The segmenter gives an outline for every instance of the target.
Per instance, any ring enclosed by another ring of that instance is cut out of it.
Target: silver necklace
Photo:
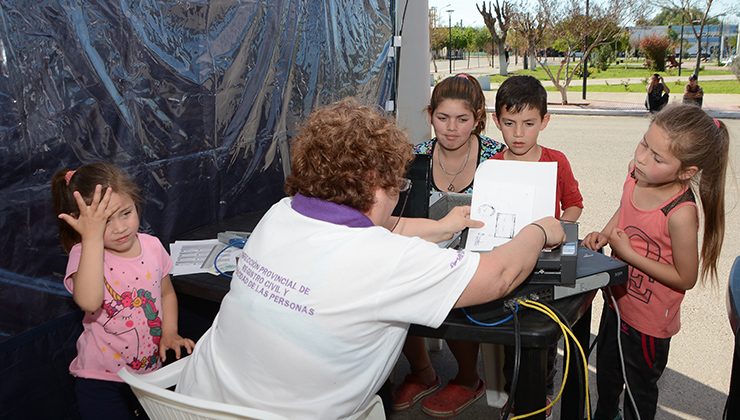
[[[465,169],[469,160],[472,143],[469,136],[468,141],[466,155],[464,162],[460,169],[454,174],[447,171],[444,166],[442,162],[442,155],[440,150],[438,153],[439,158],[438,161],[439,165],[443,172],[444,173],[449,176],[452,176],[452,178],[449,182],[447,189],[450,193],[455,191],[454,182],[458,175],[462,173]]]

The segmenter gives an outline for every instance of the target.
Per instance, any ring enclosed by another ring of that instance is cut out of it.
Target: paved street
[[[682,308],[682,330],[672,341],[668,367],[660,383],[661,391],[657,419],[717,419],[721,418],[729,384],[733,345],[733,338],[727,318],[725,299],[729,269],[736,255],[740,254],[740,224],[735,222],[740,216],[737,174],[734,170],[728,171],[727,195],[727,228],[722,256],[719,267],[719,282],[717,286],[699,284],[688,292]],[[648,117],[553,115],[549,125],[540,137],[541,144],[563,151],[569,158],[585,199],[585,209],[580,221],[581,237],[593,230],[600,230],[616,209],[629,160],[639,139],[648,127]],[[454,375],[456,367],[447,348],[433,354],[435,365],[444,383]],[[498,410],[486,406],[484,398],[458,418],[469,419],[498,418]],[[733,168],[740,168],[740,149],[736,148],[740,136],[740,119],[727,119],[726,123],[734,140],[731,150]],[[430,418],[423,414],[418,404],[409,411],[392,415],[391,420]],[[595,351],[590,360],[590,385],[593,405],[595,401]],[[601,298],[597,297],[594,306],[592,335],[597,332],[601,308]],[[407,372],[407,365],[402,356],[395,377],[399,382]],[[489,120],[486,133],[496,140],[500,138],[499,132]],[[553,419],[559,419],[559,406],[555,407]]]

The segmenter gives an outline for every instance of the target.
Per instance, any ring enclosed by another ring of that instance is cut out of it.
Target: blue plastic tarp
[[[266,208],[283,196],[283,181],[289,165],[289,141],[312,108],[348,96],[358,96],[363,102],[384,104],[393,90],[394,66],[388,53],[393,31],[391,1],[317,0],[292,1],[270,0],[156,1],[152,0],[0,0],[0,227],[0,276],[17,280],[29,277],[60,282],[67,259],[58,243],[56,221],[51,207],[49,181],[55,171],[99,160],[113,161],[127,170],[143,188],[145,199],[141,228],[168,243],[182,233],[241,212]]]

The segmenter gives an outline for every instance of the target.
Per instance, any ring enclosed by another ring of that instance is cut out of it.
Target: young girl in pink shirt
[[[609,288],[600,329],[597,354],[597,377],[598,401],[594,419],[619,419],[619,398],[626,381],[628,394],[624,398],[624,419],[633,419],[637,410],[640,419],[649,420],[655,417],[658,396],[657,382],[666,367],[671,337],[680,330],[680,306],[686,291],[694,287],[699,276],[716,281],[717,262],[723,242],[725,225],[724,190],[729,148],[729,135],[725,124],[692,105],[669,105],[654,117],[647,131],[638,144],[625,181],[620,206],[602,231],[589,233],[582,243],[594,251],[609,243],[615,256],[629,264],[629,278],[625,284]],[[699,216],[694,192],[700,197],[703,213],[703,239],[700,253],[698,247]]]
[[[70,373],[76,377],[75,390],[82,419],[128,419],[144,414],[130,389],[116,374],[122,367],[142,374],[157,369],[164,360],[167,349],[173,349],[179,359],[181,346],[191,353],[195,342],[179,336],[177,324],[177,300],[168,274],[172,265],[171,259],[157,238],[138,232],[141,198],[138,187],[116,166],[105,163],[94,163],[72,170],[65,169],[56,173],[52,180],[52,198],[59,222],[61,244],[69,256],[64,283],[81,309],[85,311],[82,333],[77,342],[78,355],[70,365]]]

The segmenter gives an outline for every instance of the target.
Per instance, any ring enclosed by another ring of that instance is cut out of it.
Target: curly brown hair
[[[397,190],[413,157],[412,148],[405,133],[397,127],[394,120],[380,114],[378,110],[359,104],[356,99],[348,98],[313,111],[292,143],[291,154],[291,175],[286,178],[285,190],[290,195],[300,194],[352,207],[362,212],[368,212],[375,202],[375,189]]]

